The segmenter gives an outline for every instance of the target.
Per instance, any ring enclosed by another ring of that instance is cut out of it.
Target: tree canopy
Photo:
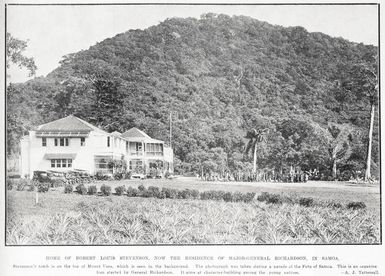
[[[14,147],[23,130],[61,117],[67,114],[73,114],[109,131],[123,131],[135,126],[156,138],[169,141],[169,113],[173,114],[173,145],[178,170],[200,172],[209,169],[215,171],[237,170],[252,162],[251,157],[243,156],[248,140],[244,138],[248,130],[254,129],[269,128],[265,143],[258,145],[258,168],[281,169],[286,166],[300,166],[304,169],[316,169],[330,171],[334,163],[328,151],[332,142],[328,130],[331,124],[353,130],[356,136],[349,143],[349,156],[344,156],[344,163],[337,163],[338,171],[361,170],[365,165],[367,139],[365,135],[370,119],[370,106],[373,98],[367,96],[369,88],[357,83],[357,74],[368,79],[370,73],[377,68],[377,47],[350,42],[341,38],[334,38],[322,33],[309,33],[304,28],[275,26],[249,17],[206,14],[199,19],[189,18],[172,18],[144,30],[131,30],[100,42],[86,50],[64,56],[59,67],[44,78],[37,78],[22,84],[13,85],[8,88],[8,108],[9,120],[14,120],[15,127],[9,145]],[[379,163],[378,118],[375,124],[372,159],[375,163]]]

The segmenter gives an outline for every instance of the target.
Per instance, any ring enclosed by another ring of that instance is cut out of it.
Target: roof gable
[[[144,132],[135,127],[133,127],[122,134],[123,137],[128,138],[152,138]]]
[[[92,131],[100,131],[104,132],[104,131],[75,116],[71,115],[66,117],[38,126],[37,129],[39,131],[59,131],[66,132],[70,131],[74,132],[79,131],[77,132]]]

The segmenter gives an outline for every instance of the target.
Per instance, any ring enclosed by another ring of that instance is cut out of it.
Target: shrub
[[[160,193],[161,193],[158,187],[153,186],[149,186],[147,190],[148,190],[149,197],[159,197]]]
[[[27,185],[29,185],[30,181],[26,179],[19,179],[18,183],[17,181],[16,190],[19,191],[24,191]]]
[[[314,204],[314,202],[313,198],[300,198],[299,201],[299,205],[307,207],[313,206]]]
[[[77,193],[82,195],[86,195],[87,193],[87,189],[84,184],[80,184],[75,187],[77,188],[75,188]]]
[[[199,191],[195,190],[187,189],[183,189],[185,190],[177,191],[177,198],[184,199],[195,199],[199,198]]]
[[[141,192],[145,190],[146,190],[145,186],[142,184],[138,186],[138,190]]]
[[[223,200],[226,202],[232,202],[233,200],[233,194],[230,192],[226,192],[223,197]]]
[[[362,209],[366,208],[366,204],[363,202],[350,202],[347,204],[347,208],[350,209],[356,210],[358,209]]]
[[[50,183],[50,187],[56,188],[57,187],[61,187],[65,186],[66,182],[66,180],[62,179],[51,179],[49,183]]]
[[[199,195],[200,197],[199,192],[199,191],[194,189],[192,190],[190,190],[190,194],[191,198],[195,199],[199,199]]]
[[[118,196],[119,196],[123,195],[126,191],[126,190],[125,186],[119,186],[115,188],[115,191]]]
[[[164,175],[165,178],[168,179],[170,178],[171,174],[169,171],[166,171]]]
[[[129,171],[125,173],[124,176],[125,179],[131,179],[132,173],[133,172]]]
[[[31,180],[28,188],[28,191],[33,192],[31,191],[35,191],[38,186],[39,183],[37,181],[33,180],[32,181]]]
[[[154,168],[151,168],[148,173],[148,177],[151,178],[156,178],[159,174],[158,170]]]
[[[94,185],[90,186],[88,188],[88,193],[89,195],[93,195],[97,194],[97,187]]]
[[[68,184],[64,186],[64,193],[68,194],[73,192],[73,186],[70,184]]]
[[[47,192],[49,191],[50,185],[48,182],[44,182],[44,183],[39,182],[38,187],[38,192],[42,193]]]
[[[100,188],[102,195],[107,196],[111,195],[111,186],[110,186],[103,184]]]
[[[127,189],[127,196],[131,197],[135,197],[138,196],[139,192],[139,190],[135,188],[132,188],[130,185]]]
[[[213,191],[203,191],[205,192],[201,192],[200,195],[200,199],[205,200],[209,200],[213,199],[212,192]]]
[[[232,194],[232,201],[237,202],[243,201],[243,199],[244,195],[240,192],[236,192]]]
[[[107,180],[109,179],[108,175],[107,175],[102,172],[98,172],[95,174],[95,178],[98,180]]]
[[[209,191],[205,191],[200,194],[200,198],[204,200],[222,200],[225,193],[226,192],[220,191],[211,190]]]
[[[254,198],[255,197],[255,193],[253,192],[249,193],[251,192],[249,192],[243,195],[243,202],[247,203],[251,202]]]
[[[174,199],[177,198],[178,194],[178,191],[175,189],[167,188],[163,187],[162,189],[162,193],[164,193],[166,198]]]
[[[123,173],[121,172],[115,172],[113,176],[113,177],[115,180],[119,180],[123,179]]]
[[[7,181],[7,188],[8,190],[12,190],[14,186],[14,181],[8,178],[7,177],[6,183]]]
[[[264,202],[272,204],[280,204],[282,203],[282,199],[281,199],[280,195],[276,194],[271,194],[267,192],[263,192],[262,194],[257,197],[258,202],[259,201]]]

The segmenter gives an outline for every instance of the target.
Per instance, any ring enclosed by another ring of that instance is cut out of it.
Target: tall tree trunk
[[[373,128],[374,120],[375,106],[372,102],[371,109],[371,117],[370,121],[369,134],[368,132],[369,137],[367,153],[366,167],[365,176],[365,181],[368,181],[371,177],[371,156],[372,144]]]
[[[253,173],[255,174],[257,170],[257,143],[256,141],[254,146],[253,161]]]
[[[336,180],[337,176],[337,153],[336,149],[333,149],[332,159],[333,163],[332,168],[332,176],[333,180]]]

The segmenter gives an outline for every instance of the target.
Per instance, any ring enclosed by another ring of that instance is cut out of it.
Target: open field
[[[337,208],[318,206],[306,207],[295,204],[268,204],[255,200],[251,203],[185,199],[165,199],[119,196],[114,195],[106,197],[62,193],[64,188],[58,188],[39,195],[39,205],[34,204],[35,192],[19,191],[8,191],[7,202],[8,217],[7,230],[7,244],[224,244],[232,244],[315,243],[363,243],[367,244],[380,242],[379,187],[374,185],[365,187],[346,183],[329,183],[325,182],[311,183],[224,183],[202,182],[191,179],[175,179],[173,180],[137,180],[111,181],[104,183],[115,187],[121,185],[136,187],[140,184],[147,186],[169,187],[179,189],[218,190],[262,193],[266,192],[313,198],[317,200],[332,200],[344,204],[351,201],[363,201],[369,207],[359,210],[352,210],[345,207]],[[98,182],[98,186],[105,182]]]

